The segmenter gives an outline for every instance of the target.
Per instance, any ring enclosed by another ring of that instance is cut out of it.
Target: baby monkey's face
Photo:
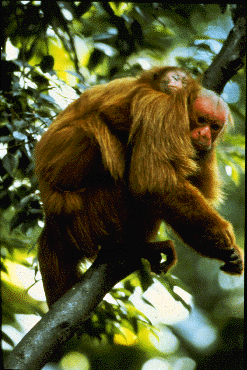
[[[161,90],[166,93],[170,94],[172,92],[176,91],[185,87],[187,83],[187,75],[183,72],[178,70],[176,71],[171,71],[166,73],[162,81],[161,82]]]

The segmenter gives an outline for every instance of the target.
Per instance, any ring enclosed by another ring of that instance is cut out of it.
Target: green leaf
[[[12,176],[13,176],[16,169],[18,165],[18,161],[16,157],[12,154],[8,153],[3,157],[2,162],[3,166],[8,173]]]
[[[41,71],[45,73],[51,71],[53,69],[55,61],[53,56],[49,55],[45,56],[44,56],[40,64]]]
[[[142,260],[142,268],[137,272],[140,282],[143,292],[145,292],[153,283],[153,278],[151,274],[149,262],[143,259]]]
[[[192,307],[178,294],[174,291],[174,287],[177,286],[181,288],[183,290],[188,292],[188,289],[184,283],[179,279],[169,274],[165,274],[165,275],[156,277],[157,280],[162,283],[162,284],[176,301],[181,302],[184,307],[188,310],[191,311]]]

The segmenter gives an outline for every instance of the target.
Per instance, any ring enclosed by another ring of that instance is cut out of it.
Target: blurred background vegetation
[[[187,67],[196,77],[204,72],[220,49],[233,25],[231,10],[228,5],[212,4],[188,4],[58,1],[2,1],[1,43],[2,53],[1,71],[0,132],[0,225],[2,296],[2,334],[4,357],[47,310],[36,255],[37,240],[43,226],[43,218],[37,185],[33,172],[32,152],[36,142],[55,116],[88,87],[128,75],[134,75],[154,65],[175,65]],[[218,262],[201,257],[177,240],[170,230],[163,225],[159,233],[160,240],[167,237],[175,239],[178,252],[178,263],[171,273],[158,278],[146,271],[133,274],[115,287],[106,297],[91,319],[83,327],[79,336],[72,339],[51,364],[46,365],[44,369],[171,370],[218,369],[241,370],[243,353],[243,277],[231,277],[220,271]],[[234,131],[228,132],[218,151],[221,174],[225,184],[226,202],[220,208],[220,213],[234,224],[238,244],[243,248],[244,240],[244,151],[245,65],[226,86],[222,95],[231,108],[235,124]]]

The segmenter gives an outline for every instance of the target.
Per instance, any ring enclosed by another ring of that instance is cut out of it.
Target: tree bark
[[[222,47],[222,48],[209,67],[205,72],[203,77],[202,84],[206,89],[212,90],[219,94],[221,94],[226,84],[237,72],[237,71],[243,67],[243,59],[245,54],[246,42],[246,20],[245,16],[242,16],[237,19],[235,24],[233,28],[230,32]]]
[[[125,256],[121,255],[121,262],[119,259],[119,250],[116,249],[111,251],[103,249],[99,253],[97,258],[90,268],[86,271],[81,282],[77,284],[52,306],[48,313],[32,328],[18,344],[10,354],[5,363],[5,369],[29,369],[36,370],[40,369],[48,362],[52,360],[53,354],[58,352],[62,345],[66,342],[81,328],[83,324],[91,315],[107,293],[111,290],[114,285],[128,275],[141,267],[141,258],[137,258],[129,257],[129,251]]]

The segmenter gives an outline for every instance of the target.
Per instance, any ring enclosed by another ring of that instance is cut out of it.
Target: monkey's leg
[[[158,274],[162,272],[166,273],[177,261],[177,257],[174,244],[171,240],[161,241],[156,242],[154,241],[160,226],[160,219],[157,218],[150,207],[150,203],[147,207],[147,204],[142,202],[133,201],[129,210],[128,218],[125,225],[124,238],[126,245],[126,247],[131,249],[133,256],[139,254],[140,257],[147,259],[150,263],[152,271]],[[162,262],[161,252],[166,255],[166,261]]]

